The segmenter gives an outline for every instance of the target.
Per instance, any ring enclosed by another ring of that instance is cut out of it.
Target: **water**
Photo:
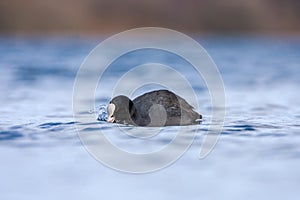
[[[141,175],[135,175],[117,172],[101,164],[88,154],[77,136],[74,125],[77,122],[73,119],[72,106],[72,95],[74,79],[77,71],[85,57],[100,40],[93,38],[18,38],[2,37],[0,45],[0,95],[1,106],[0,111],[0,187],[1,199],[67,199],[118,199],[125,196],[129,199],[284,199],[295,199],[299,196],[300,170],[300,104],[298,95],[300,83],[300,40],[296,38],[236,37],[207,37],[198,39],[211,55],[221,72],[226,90],[226,114],[225,125],[220,140],[209,156],[202,160],[198,159],[201,143],[209,124],[210,107],[210,99],[203,85],[193,85],[201,102],[199,111],[203,114],[204,120],[190,149],[176,162],[170,166],[157,172]],[[110,131],[109,137],[120,147],[134,152],[150,152],[169,144],[174,136],[174,128],[166,129],[169,134],[158,135],[158,140],[136,140],[123,134],[115,133],[114,125],[96,121],[97,113],[89,112],[96,117],[93,126]],[[132,56],[119,62],[129,64],[152,60],[140,55],[138,57]],[[101,106],[110,100],[109,89],[97,97],[97,105]],[[174,65],[183,63],[166,57],[169,55],[159,54],[154,58],[170,61]],[[106,78],[112,78],[121,71],[107,71]],[[152,87],[139,88],[135,96],[146,91]],[[90,130],[83,130],[88,134]]]

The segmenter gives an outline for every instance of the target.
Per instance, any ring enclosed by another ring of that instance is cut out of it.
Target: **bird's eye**
[[[114,117],[114,115],[111,115],[111,117]]]

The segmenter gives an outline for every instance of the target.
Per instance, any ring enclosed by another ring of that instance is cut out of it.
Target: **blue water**
[[[88,154],[77,136],[74,124],[81,125],[73,119],[72,104],[73,83],[78,69],[86,56],[101,40],[96,38],[23,38],[1,37],[0,42],[0,155],[0,189],[1,199],[119,199],[125,197],[131,199],[297,199],[299,195],[300,173],[300,102],[299,98],[300,74],[300,38],[236,37],[195,37],[206,49],[220,70],[226,91],[226,116],[224,128],[217,144],[209,156],[202,160],[198,159],[201,142],[209,124],[210,106],[210,98],[202,82],[193,82],[193,86],[199,98],[199,111],[204,117],[194,142],[189,150],[177,161],[168,167],[153,173],[134,175],[115,171],[101,164]],[[171,129],[170,134],[166,134],[148,144],[146,140],[134,140],[127,136],[116,133],[110,136],[118,146],[133,152],[149,152],[168,144],[173,137]],[[151,59],[137,52],[138,56],[134,54],[119,60],[119,64],[135,65],[153,59],[162,60],[171,65],[183,65],[182,61],[177,61],[162,52],[154,52]],[[90,114],[95,116],[95,127],[113,131],[113,125],[97,121],[97,110],[91,107]],[[107,103],[111,97],[107,95],[109,91],[104,90],[102,95],[97,95],[96,104],[100,106]],[[116,74],[121,73],[116,67],[106,73],[106,78],[113,79]],[[137,93],[146,92],[149,88],[143,87]]]

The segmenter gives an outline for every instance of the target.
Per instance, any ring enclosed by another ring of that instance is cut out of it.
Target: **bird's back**
[[[138,114],[136,117],[136,123],[139,125],[146,126],[150,124],[150,126],[160,126],[159,122],[165,120],[165,125],[169,126],[170,125],[186,125],[195,124],[197,119],[201,119],[201,115],[194,111],[192,106],[188,104],[185,100],[172,92],[165,90],[159,90],[155,91],[149,92],[140,96],[133,100],[134,105],[137,110]],[[167,119],[155,119],[154,125],[152,120],[152,124],[149,116],[149,112],[154,108],[159,111],[156,111],[162,114],[153,116],[160,118],[165,118]]]

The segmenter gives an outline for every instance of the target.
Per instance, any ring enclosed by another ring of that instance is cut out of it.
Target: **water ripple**
[[[20,138],[24,136],[23,134],[17,131],[0,131],[0,140],[14,140],[18,138]]]
[[[76,123],[72,121],[72,122],[63,123],[61,122],[53,122],[43,123],[37,126],[40,128],[45,129],[52,128],[57,126],[66,125],[72,125]]]

